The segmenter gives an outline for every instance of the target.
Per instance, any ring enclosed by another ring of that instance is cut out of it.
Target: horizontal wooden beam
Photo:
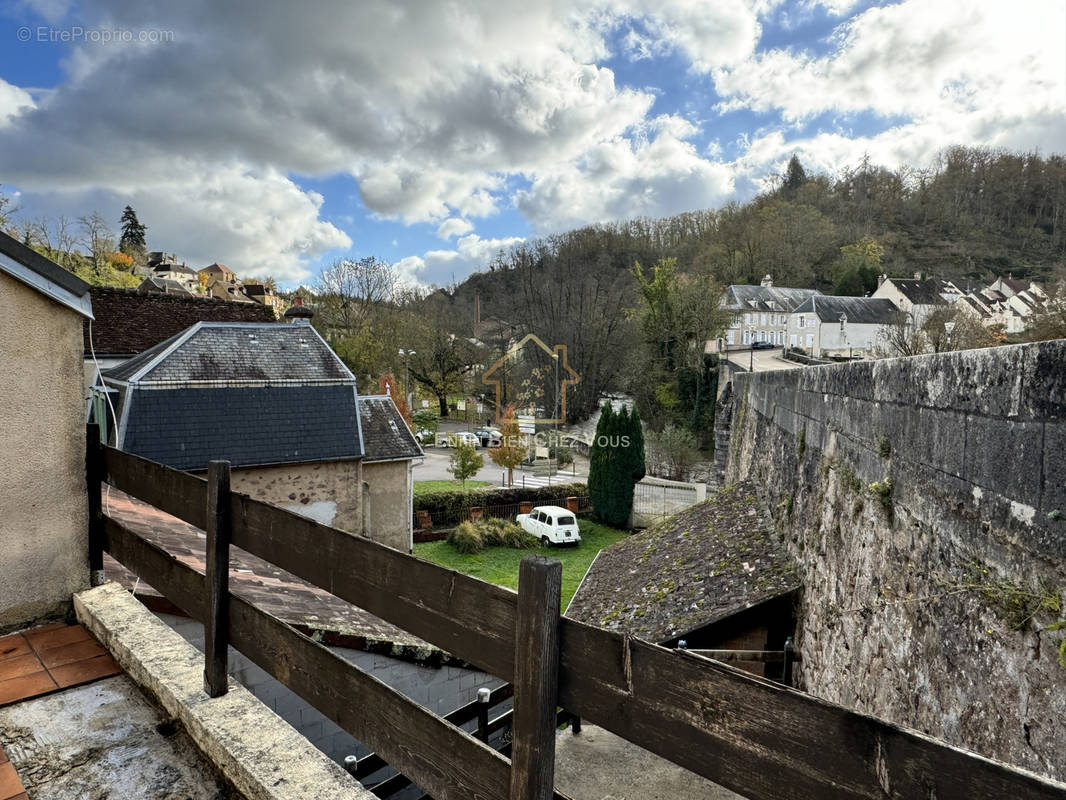
[[[256,606],[230,593],[229,620],[232,645],[362,743],[374,749],[388,764],[413,779],[424,791],[441,800],[465,798],[507,798],[510,778],[510,762],[491,748]],[[106,524],[107,550],[121,563],[198,620],[205,619],[204,575],[110,518]]]
[[[746,673],[728,665],[563,619],[559,703],[566,709],[642,747],[753,800],[796,800],[815,797],[821,800],[992,797],[1009,797],[1015,800],[1064,800],[1064,786],[1026,772]]]
[[[233,544],[385,620],[506,681],[513,680],[517,597],[514,592],[410,556],[362,537],[343,532],[288,511],[235,493],[232,497]]]
[[[206,529],[206,512],[207,482],[205,478],[165,466],[144,458],[105,446],[103,458],[106,482],[124,492],[201,529]]]

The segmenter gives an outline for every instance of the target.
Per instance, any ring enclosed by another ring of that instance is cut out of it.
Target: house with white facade
[[[735,312],[732,323],[723,336],[724,350],[733,350],[749,347],[754,342],[769,342],[777,346],[785,346],[789,316],[795,308],[813,295],[821,296],[819,290],[778,287],[774,287],[771,275],[766,275],[759,286],[747,285],[731,285],[727,287],[722,307]],[[709,343],[708,352],[717,352],[717,343]]]
[[[872,298],[887,299],[899,310],[908,315],[908,323],[920,328],[932,313],[948,305],[942,280],[922,278],[921,273],[915,273],[913,278],[889,278],[886,274],[879,277],[877,290],[872,294]]]
[[[899,323],[900,311],[890,300],[882,298],[847,297],[815,295],[803,302],[789,315],[787,337],[789,347],[801,348],[808,354],[816,358],[836,356],[847,357],[868,357],[885,337],[887,328]]]

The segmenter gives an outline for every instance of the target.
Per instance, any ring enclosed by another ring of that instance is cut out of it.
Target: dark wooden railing
[[[231,543],[515,685],[512,760],[381,682],[226,588],[228,608],[222,613],[223,576],[206,576],[102,513],[99,498],[91,502],[90,561],[95,567],[103,549],[198,621],[220,613],[231,644],[375,752],[377,756],[438,800],[475,798],[523,800],[552,798],[555,711],[558,706],[752,800],[864,798],[952,798],[1009,797],[1019,800],[1066,797],[1062,785],[745,673],[728,665],[563,618],[558,615],[558,563],[534,556],[523,562],[517,594],[236,493],[228,493],[228,516],[209,502],[209,481],[95,443],[90,435],[88,470],[90,483],[96,478],[200,528],[227,525]]]

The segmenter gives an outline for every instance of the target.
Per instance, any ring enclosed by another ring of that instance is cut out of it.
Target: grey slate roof
[[[59,303],[68,307],[89,318],[93,317],[88,284],[53,262],[0,230],[0,271],[8,274]]]
[[[566,611],[566,616],[595,626],[622,631],[657,644],[687,633],[769,599],[795,590],[801,585],[795,565],[760,505],[753,484],[745,482],[724,488],[705,501],[599,552]]]
[[[201,322],[103,374],[110,382],[127,381],[134,377],[140,384],[228,385],[274,383],[345,383],[354,385],[354,376],[310,325],[279,325],[275,323],[231,323]]]
[[[181,470],[204,470],[211,459],[226,459],[235,467],[361,458],[362,454],[357,417],[355,387],[350,385],[316,386],[281,386],[159,389],[126,389],[128,408],[122,412],[126,419],[120,449]]]
[[[146,277],[137,288],[137,291],[144,293],[156,291],[155,292],[166,294],[187,297],[194,297],[193,293],[188,290],[185,286],[172,279],[166,279],[154,277]]]
[[[749,285],[729,285],[726,290],[726,298],[725,307],[729,309],[745,310],[771,311],[789,313],[805,300],[814,295],[822,295],[818,290],[810,289],[779,287],[768,287]]]
[[[943,305],[947,303],[940,293],[940,287],[937,279],[891,278],[892,283],[911,303],[919,305]]]
[[[815,313],[821,322],[839,322],[841,314],[846,314],[848,323],[865,324],[892,324],[898,321],[899,310],[889,299],[880,298],[830,296],[819,296],[810,298],[798,306],[793,313]]]
[[[359,396],[359,408],[365,454],[364,461],[368,463],[372,462],[418,458],[424,455],[422,448],[418,444],[392,399],[389,395]]]
[[[234,467],[360,458],[363,454],[355,379],[340,360],[310,326],[269,323],[235,323],[201,322],[102,375],[105,384],[120,390],[117,448],[181,469],[205,469],[211,459],[229,459]]]

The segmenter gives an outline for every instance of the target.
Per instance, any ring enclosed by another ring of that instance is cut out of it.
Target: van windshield
[[[571,525],[575,523],[575,520],[573,516],[564,516],[558,518],[556,524],[560,526],[567,525]]]

